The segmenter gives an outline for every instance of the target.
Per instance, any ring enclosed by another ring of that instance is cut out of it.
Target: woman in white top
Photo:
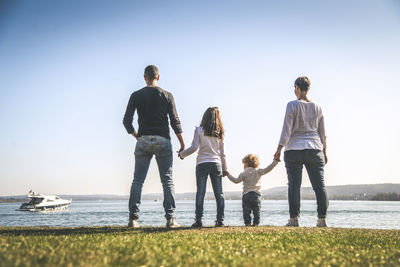
[[[320,106],[308,98],[308,92],[310,88],[310,80],[304,76],[296,79],[294,84],[295,88],[294,92],[298,100],[291,101],[287,105],[284,123],[278,148],[274,156],[275,160],[279,160],[282,148],[285,147],[284,159],[288,177],[288,193],[290,218],[287,226],[299,226],[298,220],[300,212],[300,190],[302,179],[302,173],[303,165],[305,166],[311,183],[316,196],[318,217],[317,224],[318,227],[326,227],[326,219],[328,204],[328,200],[324,180],[324,166],[327,162],[326,147],[326,137],[323,113]]]
[[[179,153],[179,157],[183,159],[198,150],[198,153],[196,165],[196,182],[197,186],[196,199],[196,215],[195,222],[191,227],[202,227],[202,223],[204,199],[206,191],[206,185],[208,176],[210,176],[213,189],[217,205],[217,214],[216,227],[224,226],[223,222],[224,218],[224,199],[222,187],[222,175],[227,171],[224,149],[224,130],[219,110],[217,107],[209,107],[204,114],[200,126],[195,129],[194,136],[191,146],[187,149]]]

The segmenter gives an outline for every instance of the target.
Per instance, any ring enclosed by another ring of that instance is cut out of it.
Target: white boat
[[[66,200],[59,197],[55,195],[49,195],[37,194],[34,192],[30,191],[27,196],[27,197],[31,199],[30,201],[22,204],[19,209],[16,210],[21,211],[47,211],[60,210],[64,210],[68,209],[69,205],[71,204],[72,200]]]

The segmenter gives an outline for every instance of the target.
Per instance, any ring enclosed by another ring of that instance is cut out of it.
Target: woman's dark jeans
[[[215,198],[217,205],[217,221],[223,222],[224,218],[224,198],[222,188],[222,169],[221,164],[213,162],[205,162],[207,163],[202,163],[196,166],[196,181],[197,185],[196,202],[196,220],[201,220],[203,216],[204,196],[205,198],[207,180],[208,176],[210,176]]]
[[[316,196],[317,206],[318,218],[326,218],[327,210],[329,204],[324,181],[324,170],[325,160],[323,152],[320,150],[307,149],[303,150],[293,150],[285,151],[284,156],[285,165],[287,172],[289,184],[288,189],[289,209],[290,217],[293,218],[297,217],[300,213],[300,191],[302,180],[302,173],[303,165],[305,165],[309,178]]]
[[[253,224],[257,226],[260,222],[261,197],[257,192],[251,191],[242,196],[242,200],[243,216],[245,225],[250,225],[251,223],[251,212],[253,212]]]

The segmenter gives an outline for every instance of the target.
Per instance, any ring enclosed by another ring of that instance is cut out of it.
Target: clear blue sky
[[[160,86],[173,93],[183,126],[186,144],[190,145],[194,129],[206,108],[215,105],[220,106],[226,130],[226,151],[230,173],[237,174],[242,170],[241,159],[247,153],[258,154],[264,166],[269,164],[279,139],[286,103],[293,99],[293,80],[300,75],[308,75],[312,82],[311,98],[323,106],[327,124],[329,164],[325,167],[327,185],[367,183],[400,182],[397,166],[400,159],[399,93],[400,75],[400,2],[395,0],[377,1],[224,1],[17,1],[0,1],[0,195],[24,194],[30,189],[46,193],[81,194],[104,193],[128,194],[133,174],[135,143],[122,126],[122,119],[130,93],[144,86],[143,69],[147,64],[156,64],[160,70]],[[175,157],[174,165],[176,192],[195,191],[195,155],[182,161]],[[283,162],[263,179],[263,188],[285,185],[287,181]],[[154,161],[144,188],[145,193],[162,191]],[[224,191],[241,190],[241,186],[225,180]],[[177,139],[173,137],[174,149],[178,149]],[[303,185],[310,185],[305,175]]]

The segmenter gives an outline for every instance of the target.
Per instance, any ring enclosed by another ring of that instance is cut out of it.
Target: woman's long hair
[[[200,126],[203,128],[205,137],[206,136],[217,137],[217,138],[222,139],[224,138],[224,129],[220,114],[218,107],[209,107],[205,112],[202,118],[202,120]]]

